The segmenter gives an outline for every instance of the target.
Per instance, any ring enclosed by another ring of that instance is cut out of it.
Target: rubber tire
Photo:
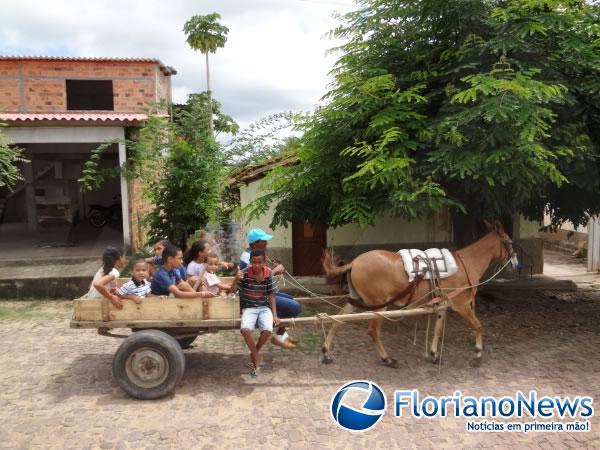
[[[93,209],[89,214],[88,219],[91,225],[97,228],[101,228],[105,226],[107,222],[107,220],[104,214],[96,209]]]
[[[132,397],[143,400],[151,400],[163,397],[171,393],[180,381],[185,370],[185,358],[180,345],[173,337],[159,330],[147,329],[135,333],[125,339],[116,352],[113,359],[113,376],[121,388]],[[128,377],[126,367],[127,361],[131,354],[140,348],[149,348],[162,353],[169,365],[169,370],[165,380],[155,387],[147,388],[137,385]]]
[[[188,349],[189,349],[197,337],[198,336],[189,336],[191,337],[176,338],[176,339],[180,346],[183,350]]]

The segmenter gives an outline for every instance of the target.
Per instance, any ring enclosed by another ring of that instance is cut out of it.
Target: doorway
[[[302,276],[319,275],[323,273],[321,259],[326,246],[326,228],[323,226],[317,226],[306,223],[294,222],[292,225],[292,240],[293,268],[294,274]]]

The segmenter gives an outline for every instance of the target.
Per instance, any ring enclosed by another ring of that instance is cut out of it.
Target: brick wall
[[[128,182],[129,200],[129,217],[131,237],[131,251],[134,252],[144,248],[147,240],[147,230],[141,225],[140,221],[151,208],[151,206],[143,197],[140,184],[137,180],[132,180]]]
[[[142,112],[147,103],[163,99],[171,100],[171,78],[159,70],[157,63],[147,62],[109,61],[56,61],[34,60],[0,60],[0,111],[16,113],[48,113],[67,112],[66,79],[113,79],[114,112],[137,113]]]
[[[125,112],[142,111],[145,105],[155,101],[155,97],[153,80],[151,78],[146,80],[113,80],[113,87],[114,109],[118,112]]]

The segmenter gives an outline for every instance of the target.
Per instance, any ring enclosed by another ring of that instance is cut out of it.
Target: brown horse
[[[415,286],[414,294],[410,295],[410,283],[400,255],[389,251],[375,250],[360,255],[347,265],[336,266],[332,253],[326,253],[322,263],[327,276],[347,275],[351,298],[360,301],[372,309],[382,311],[386,309],[386,304],[405,305],[411,300],[427,299],[427,293],[431,291],[431,283],[427,280],[422,281]],[[450,307],[464,318],[471,326],[475,335],[475,362],[480,362],[482,355],[482,326],[475,314],[475,300],[476,287],[468,288],[477,284],[492,261],[507,261],[513,253],[512,242],[499,223],[492,226],[486,223],[489,232],[476,242],[454,253],[459,269],[455,275],[440,280],[440,288],[455,290]],[[397,361],[389,356],[382,344],[380,336],[383,318],[369,320],[368,333],[371,337],[383,363],[391,367],[397,367]],[[433,361],[439,361],[438,344],[442,331],[446,312],[444,308],[437,313],[433,338],[430,349],[430,355]],[[331,362],[332,358],[330,353],[337,328],[341,323],[334,323],[327,336],[323,348],[323,362]],[[346,314],[353,312],[356,307],[349,303],[343,309],[341,313]],[[374,307],[381,305],[380,309]]]

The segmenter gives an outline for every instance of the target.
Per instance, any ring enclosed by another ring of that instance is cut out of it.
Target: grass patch
[[[298,336],[300,341],[299,346],[299,350],[311,352],[320,351],[322,347],[324,342],[324,338],[321,330],[315,330],[315,331],[304,333]]]
[[[0,302],[0,320],[27,320],[50,319],[66,319],[71,317],[72,313],[72,301],[51,301],[33,300],[11,301],[4,300]]]

